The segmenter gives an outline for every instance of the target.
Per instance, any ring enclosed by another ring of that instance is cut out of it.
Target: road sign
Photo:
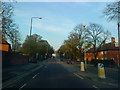
[[[104,65],[102,63],[98,63],[98,76],[103,79],[105,78],[105,74]]]

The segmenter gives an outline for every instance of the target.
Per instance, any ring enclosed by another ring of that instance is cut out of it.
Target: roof
[[[9,44],[7,41],[2,38],[2,44]]]
[[[106,51],[116,50],[117,52],[119,49],[119,47],[114,45],[116,44],[114,43],[108,43],[104,45],[103,45],[100,47],[96,48],[96,51],[94,52]],[[87,53],[91,53],[89,52],[93,53],[94,51],[94,48],[92,48],[88,50]]]

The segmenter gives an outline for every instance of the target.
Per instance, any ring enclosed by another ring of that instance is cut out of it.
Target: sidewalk
[[[83,77],[83,78],[94,82],[94,86],[95,85],[100,88],[118,88],[119,87],[118,83],[119,82],[115,80],[111,80],[108,78],[102,79],[98,77],[99,76],[88,71],[83,72],[81,71],[76,71],[78,72],[73,72],[82,77]]]
[[[101,87],[106,87],[104,88],[108,87],[109,89],[109,85],[112,89],[112,87],[116,87],[114,88],[118,87],[118,80],[111,79],[106,76],[106,78],[104,79],[99,78],[98,73],[97,67],[95,67],[92,65],[87,65],[87,71],[84,71],[84,72],[80,70],[80,64],[79,63],[67,64],[65,61],[62,65],[67,68],[67,70],[76,74],[84,78],[85,79],[87,79],[94,82]],[[107,73],[109,74],[110,73],[111,74],[119,70],[116,68],[105,68]],[[114,76],[116,76],[115,74]]]
[[[119,82],[117,80],[113,80],[112,78],[112,80],[106,77],[107,78],[103,79],[99,78],[98,74],[91,73],[90,71],[83,71],[85,72],[81,71],[76,71],[78,72],[74,72],[80,75],[85,78],[89,79],[93,81],[100,81],[101,79],[101,82],[112,83],[117,84]]]

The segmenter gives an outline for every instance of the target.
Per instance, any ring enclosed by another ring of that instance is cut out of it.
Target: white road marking
[[[34,79],[37,75],[37,74],[32,77]]]
[[[109,83],[104,82],[102,83],[107,84],[113,86],[117,86],[115,87],[119,86],[117,84]]]
[[[112,83],[108,83],[108,85],[117,86],[117,85]]]
[[[85,79],[84,78],[75,73],[73,74],[75,75],[81,79]]]
[[[20,90],[28,84],[25,84],[18,89]]]
[[[94,88],[99,88],[97,86],[93,85]]]

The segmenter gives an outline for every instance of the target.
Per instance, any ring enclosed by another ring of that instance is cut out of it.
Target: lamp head
[[[40,16],[38,19],[42,19]]]
[[[86,24],[83,24],[83,27],[86,27]]]

